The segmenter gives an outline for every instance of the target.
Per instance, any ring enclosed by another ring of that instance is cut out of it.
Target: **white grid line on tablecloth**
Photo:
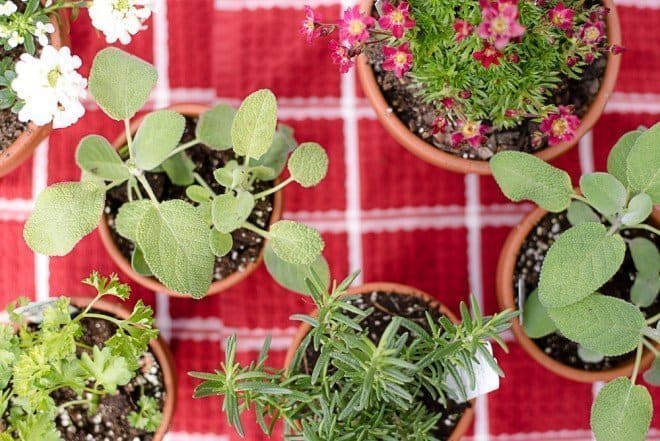
[[[48,168],[47,170],[49,147],[49,140],[45,139],[35,151],[33,159],[32,188],[32,199],[36,201],[36,196],[47,186]],[[48,256],[34,253],[34,268],[35,296],[36,300],[46,300],[50,295],[50,288],[49,284],[50,278],[50,267],[49,269],[50,260]]]

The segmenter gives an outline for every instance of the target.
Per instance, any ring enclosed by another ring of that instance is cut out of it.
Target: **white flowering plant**
[[[194,139],[188,142],[182,141],[186,123],[184,116],[172,110],[157,110],[146,115],[134,136],[130,121],[146,102],[157,80],[157,71],[152,65],[117,48],[107,48],[97,53],[90,74],[90,93],[101,109],[112,119],[124,122],[127,145],[118,152],[102,136],[92,135],[82,138],[76,153],[76,162],[82,172],[81,181],[59,183],[47,188],[38,196],[33,213],[25,225],[24,238],[33,251],[49,255],[67,255],[80,240],[94,229],[101,219],[108,190],[125,185],[128,200],[119,208],[115,222],[117,233],[134,244],[132,259],[133,270],[145,276],[153,276],[172,291],[197,297],[204,296],[212,283],[216,258],[227,255],[233,248],[232,233],[240,229],[252,231],[266,240],[265,259],[269,271],[284,285],[299,291],[311,267],[327,275],[327,265],[321,255],[325,243],[316,229],[286,219],[273,223],[267,231],[248,221],[256,203],[294,182],[304,187],[314,187],[327,175],[328,157],[321,145],[310,142],[297,145],[288,128],[277,125],[277,100],[270,90],[259,90],[246,98],[238,110],[221,104],[201,114],[197,122]],[[217,151],[232,150],[234,158],[213,171],[213,180],[202,178],[186,151],[200,144]],[[147,177],[149,173],[164,173],[172,184],[185,188],[186,199],[159,200]],[[279,183],[274,182],[286,167],[290,177]],[[271,183],[268,189],[258,191],[255,183]]]
[[[0,42],[5,52],[13,51],[0,60],[0,109],[12,109],[21,122],[32,122],[39,126],[53,123],[54,128],[69,127],[84,115],[84,108],[80,101],[85,97],[86,80],[76,71],[82,64],[80,58],[72,54],[68,47],[55,48],[48,37],[56,31],[52,19],[61,20],[59,12],[65,9],[71,9],[75,18],[81,8],[87,8],[93,26],[104,34],[107,42],[128,44],[134,35],[144,28],[144,23],[152,14],[152,0],[0,0]],[[22,51],[18,59],[15,51]]]

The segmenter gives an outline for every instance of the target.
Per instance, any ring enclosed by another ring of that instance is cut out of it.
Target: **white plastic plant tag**
[[[498,389],[500,385],[500,378],[497,372],[490,367],[482,353],[478,352],[476,356],[478,363],[473,363],[473,368],[475,376],[475,388],[469,389],[469,374],[465,369],[457,368],[458,374],[466,391],[467,399],[464,400],[461,396],[460,389],[452,376],[448,375],[445,378],[446,385],[449,390],[449,396],[457,402],[464,402],[489,393]],[[492,344],[487,343],[487,349],[492,356],[493,353]]]
[[[14,312],[23,316],[28,322],[35,323],[41,323],[43,319],[43,312],[57,302],[58,298],[46,299],[48,300],[38,301],[32,302],[22,307],[16,308]],[[72,314],[79,310],[76,307],[69,305],[69,312]]]

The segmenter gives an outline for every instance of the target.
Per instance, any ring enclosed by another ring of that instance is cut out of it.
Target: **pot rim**
[[[447,316],[453,323],[459,323],[458,317],[446,306],[437,299],[425,292],[413,287],[398,283],[384,282],[372,282],[347,290],[345,295],[366,294],[370,292],[377,291],[390,292],[403,295],[409,295],[420,298],[428,302],[430,306],[437,307],[443,315]],[[474,408],[477,402],[473,399],[469,401],[471,406],[465,410],[458,422],[448,441],[459,441],[465,434],[471,425],[474,418]],[[288,369],[298,347],[312,327],[306,323],[302,323],[299,327],[290,346],[286,354],[284,368]],[[316,315],[316,310],[311,313],[312,316]]]
[[[52,123],[42,126],[38,126],[31,122],[29,122],[25,130],[14,140],[15,141],[0,153],[0,178],[7,175],[24,163],[28,159],[43,140],[47,138],[52,130]],[[67,15],[53,13],[50,17],[52,23],[55,29],[54,33],[50,35],[50,41],[51,45],[58,49],[69,44],[69,37],[68,33],[69,23]]]
[[[501,251],[496,270],[496,292],[498,304],[501,309],[510,309],[519,310],[514,301],[515,296],[513,280],[517,258],[524,242],[529,233],[548,212],[544,208],[537,207],[523,218],[521,222],[512,229],[507,238]],[[629,360],[614,368],[600,371],[586,371],[566,365],[549,356],[528,337],[520,323],[519,317],[515,317],[512,322],[512,331],[518,343],[527,354],[547,369],[560,376],[577,382],[592,383],[598,381],[608,381],[621,376],[628,376],[632,374],[634,367],[634,354]],[[653,353],[645,348],[641,365],[642,369],[651,365],[654,357]],[[652,215],[653,222],[660,223],[660,209],[656,208]]]
[[[426,162],[438,167],[462,174],[473,173],[484,175],[492,175],[488,161],[465,159],[442,150],[424,141],[412,133],[390,108],[376,80],[375,75],[365,55],[361,54],[358,58],[357,63],[358,76],[364,92],[375,111],[380,122],[395,140],[414,155]],[[533,154],[544,161],[551,161],[576,146],[582,137],[596,124],[603,112],[606,104],[614,90],[621,64],[621,56],[608,53],[607,65],[602,83],[596,96],[583,117],[572,141],[561,143]],[[602,0],[603,5],[611,9],[606,21],[609,44],[622,45],[620,21],[614,0]],[[374,0],[361,0],[361,11],[369,11],[373,4]]]
[[[167,288],[154,278],[144,276],[137,273],[121,252],[113,239],[107,223],[107,218],[105,212],[98,227],[99,233],[104,246],[112,259],[119,268],[135,282],[152,291],[161,292],[173,297],[182,298],[190,298],[190,296],[178,293]],[[252,274],[263,263],[265,244],[256,261],[248,264],[243,272],[235,272],[223,279],[212,283],[207,292],[206,296],[217,294],[232,287]],[[166,108],[175,111],[185,116],[195,117],[211,108],[209,106],[198,104],[176,104]],[[283,191],[278,191],[273,196],[273,210],[271,214],[269,226],[281,219],[283,210]],[[117,149],[126,144],[126,136],[123,132],[112,144]],[[144,119],[144,116],[133,121],[130,126],[132,133],[136,132]]]

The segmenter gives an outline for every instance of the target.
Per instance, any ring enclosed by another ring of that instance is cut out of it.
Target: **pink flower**
[[[382,11],[384,15],[379,19],[379,25],[384,29],[391,30],[392,34],[397,38],[401,38],[407,29],[413,28],[415,24],[415,20],[411,18],[409,11],[410,7],[409,3],[403,1],[396,7],[389,2],[384,2],[382,5]]]
[[[331,56],[333,63],[338,65],[341,73],[346,73],[353,67],[354,63],[350,55],[350,48],[343,45],[338,42],[339,41],[332,39],[329,43],[329,48],[331,52]]]
[[[459,129],[451,135],[451,143],[453,147],[456,147],[462,143],[465,142],[469,143],[474,149],[480,146],[486,141],[486,137],[483,135],[490,129],[487,125],[480,122],[472,121],[459,122]]]
[[[477,34],[484,39],[493,39],[496,49],[502,49],[513,39],[521,37],[525,33],[525,28],[518,21],[519,16],[517,4],[506,1],[500,1],[493,5],[493,3],[482,2],[482,22],[477,29]]]
[[[561,2],[549,11],[549,17],[552,24],[558,28],[567,31],[571,30],[573,25],[573,20],[575,15],[575,11],[569,8],[565,8],[564,4]]]
[[[347,9],[344,13],[343,18],[338,21],[340,39],[351,45],[365,41],[369,38],[369,34],[368,30],[374,25],[375,21],[372,17],[366,15],[361,12],[359,6],[355,6]]]
[[[445,107],[449,109],[455,106],[455,101],[454,99],[450,97],[446,97],[441,100],[441,102]]]
[[[434,119],[433,124],[433,128],[432,132],[434,136],[440,133],[446,133],[446,130],[448,126],[448,122],[446,118],[442,116],[438,116]]]
[[[383,52],[385,59],[382,66],[385,71],[394,71],[396,76],[400,78],[409,71],[412,65],[413,57],[410,51],[408,41],[397,47],[383,46]]]
[[[539,128],[548,138],[548,142],[550,146],[553,146],[563,142],[567,142],[572,140],[576,130],[580,124],[579,118],[572,113],[572,108],[564,106],[559,106],[558,112],[549,114],[541,123]]]
[[[485,42],[482,51],[475,51],[472,56],[477,60],[486,68],[488,68],[492,65],[500,65],[500,58],[504,56],[504,54],[498,50],[489,42]]]
[[[610,52],[615,55],[618,55],[624,53],[626,50],[626,48],[622,46],[613,44],[609,48],[609,52]]]
[[[321,27],[316,24],[322,21],[322,15],[313,10],[313,8],[309,6],[305,6],[306,15],[301,27],[300,33],[306,36],[306,42],[311,43],[314,38],[321,36]]]
[[[458,19],[454,22],[453,27],[456,33],[454,40],[457,42],[459,42],[470,36],[472,34],[474,27],[467,21]]]
[[[605,36],[605,28],[604,23],[600,21],[594,22],[589,21],[584,24],[580,31],[579,37],[586,43],[591,45],[595,45],[599,43]]]

